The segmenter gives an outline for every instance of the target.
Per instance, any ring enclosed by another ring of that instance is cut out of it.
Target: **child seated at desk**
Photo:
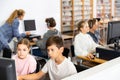
[[[12,57],[13,60],[14,58],[16,67],[16,72],[18,76],[20,75],[24,75],[35,72],[37,63],[36,62],[35,58],[31,55],[29,54],[30,48],[30,44],[29,40],[24,38],[25,39],[22,39],[18,42],[17,47],[17,54],[13,56]]]
[[[23,79],[32,80],[37,80],[47,73],[49,73],[50,79],[51,80],[60,80],[64,78],[74,74],[77,73],[76,69],[72,62],[62,55],[62,53],[64,49],[63,45],[63,41],[61,37],[55,36],[53,36],[49,38],[48,39],[46,43],[46,47],[48,52],[48,54],[50,58],[47,63],[46,63],[42,69],[42,70],[37,73],[23,76],[19,76],[18,79],[19,80],[25,80]]]
[[[35,41],[37,46],[39,47],[42,53],[40,54],[43,54],[44,57],[47,57],[47,52],[45,48],[47,47],[45,46],[46,42],[49,37],[57,35],[57,36],[61,36],[61,33],[55,28],[56,24],[56,23],[55,19],[51,17],[52,18],[46,18],[46,20],[45,21],[49,30],[44,34],[42,39],[39,40],[35,38],[32,40]],[[34,53],[34,52],[33,51],[33,53]]]
[[[93,41],[93,40],[89,34],[86,33],[89,32],[89,28],[88,23],[87,21],[80,21],[78,24],[78,30],[80,31],[79,34],[78,33],[75,37],[74,45],[75,49],[75,55],[78,56],[85,56],[90,59],[93,59],[94,58],[93,53],[94,53],[97,46],[101,46],[97,44]]]
[[[100,35],[100,31],[98,30],[99,28],[99,23],[97,19],[95,18],[88,20],[88,24],[90,29],[88,33],[92,38],[93,39],[95,43],[102,45],[103,45],[103,40]]]

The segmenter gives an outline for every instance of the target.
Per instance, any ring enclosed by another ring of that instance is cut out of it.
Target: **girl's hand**
[[[89,53],[86,57],[90,59],[94,59],[94,58],[93,54]]]
[[[32,34],[28,31],[27,30],[26,35],[29,35]]]

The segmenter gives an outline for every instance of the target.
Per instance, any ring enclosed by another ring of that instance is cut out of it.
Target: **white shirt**
[[[84,34],[80,32],[80,33],[75,36],[74,46],[75,48],[75,55],[77,56],[82,55],[80,56],[85,56],[89,53],[95,52],[96,47],[101,45],[96,44],[93,40],[89,34]]]
[[[63,62],[61,64],[57,65],[54,60],[50,59],[45,65],[42,69],[43,72],[46,73],[48,72],[50,77],[50,80],[60,80],[64,78],[74,74],[77,73],[76,69],[72,62],[66,58],[65,58]]]

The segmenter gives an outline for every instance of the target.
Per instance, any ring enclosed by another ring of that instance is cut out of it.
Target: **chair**
[[[12,52],[12,50],[7,48],[4,48],[3,51],[3,57],[7,58],[11,58]]]
[[[77,72],[79,72],[83,71],[87,69],[89,69],[89,67],[82,65],[77,61],[77,64],[74,64],[76,68]],[[70,48],[71,49],[71,53],[72,57],[75,57],[76,59],[74,60],[78,60],[77,59],[75,55],[74,50],[74,45],[71,45]],[[79,61],[80,61],[80,60],[79,59]]]
[[[64,50],[62,54],[64,54],[62,55],[68,58],[68,55],[70,50],[68,48],[64,48]]]
[[[98,58],[90,59],[87,58],[83,56],[76,56],[77,62],[77,64],[82,65],[89,67],[92,67],[104,62],[105,62],[105,61]],[[75,57],[74,47],[75,46],[71,45],[71,51],[72,57]]]
[[[74,48],[74,46],[72,45],[70,46],[72,57],[75,57]]]
[[[78,73],[79,72],[84,71],[84,70],[89,69],[89,68],[85,66],[79,65],[74,64],[75,67]]]
[[[46,63],[46,60],[42,58],[35,57],[37,64],[36,69],[35,73],[36,71],[36,73],[40,71]]]

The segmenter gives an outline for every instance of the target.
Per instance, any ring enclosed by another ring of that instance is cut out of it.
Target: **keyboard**
[[[31,35],[24,37],[30,40],[31,42],[33,38],[41,39],[41,35],[33,34],[29,34]]]

